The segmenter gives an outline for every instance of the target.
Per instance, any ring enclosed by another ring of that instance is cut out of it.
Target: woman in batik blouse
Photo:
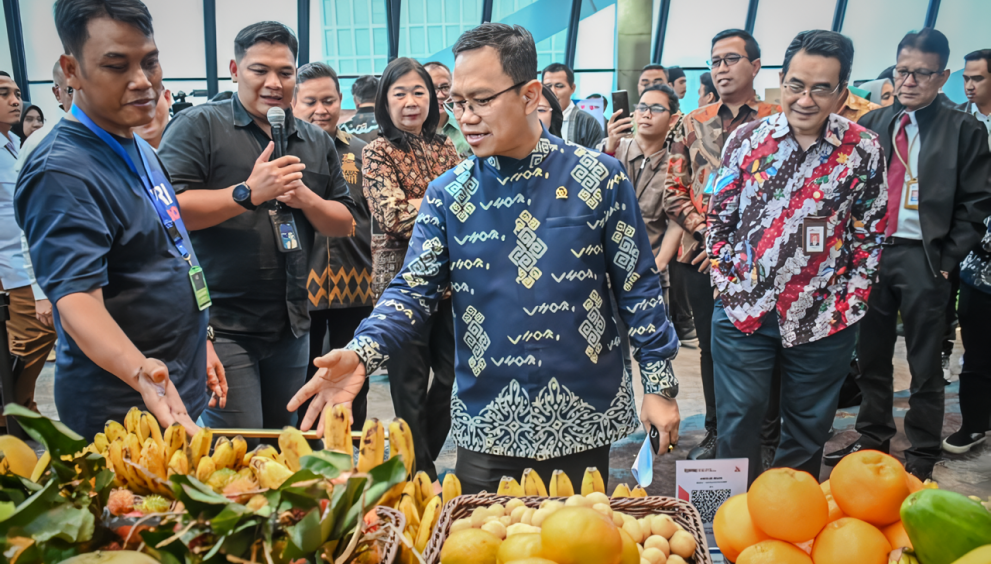
[[[373,290],[377,299],[402,267],[422,199],[429,183],[460,162],[452,140],[436,134],[439,113],[435,90],[429,74],[419,62],[409,58],[398,58],[387,66],[380,80],[376,100],[375,113],[380,135],[363,149],[364,193],[372,215]],[[429,318],[427,336],[390,357],[387,367],[396,414],[408,423],[413,434],[417,469],[426,471],[433,481],[438,478],[433,463],[443,446],[451,426],[450,405],[454,373],[454,337],[450,297],[440,303],[438,310]],[[434,374],[433,384],[428,387],[432,367]]]

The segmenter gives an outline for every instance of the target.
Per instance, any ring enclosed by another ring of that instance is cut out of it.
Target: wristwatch
[[[234,189],[232,194],[234,201],[243,207],[248,210],[254,210],[258,207],[252,203],[251,198],[252,193],[250,187],[244,183],[239,183]]]
[[[208,325],[206,331],[207,338],[210,342],[214,342],[215,340],[215,333],[213,327],[210,325]]]

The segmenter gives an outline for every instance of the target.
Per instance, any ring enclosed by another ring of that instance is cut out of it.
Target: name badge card
[[[919,185],[916,179],[906,180],[905,187],[905,194],[904,209],[917,210],[919,202]]]
[[[272,222],[275,236],[280,252],[287,253],[301,250],[300,245],[299,237],[292,212],[288,209],[281,205],[277,207],[269,210],[269,217]]]
[[[825,251],[826,230],[827,222],[826,218],[808,217],[803,222],[803,251],[807,254],[818,254]]]
[[[747,492],[749,461],[745,458],[690,461],[692,460],[676,460],[676,483],[677,497],[692,504],[698,510],[703,523],[709,546],[716,547],[712,526],[716,511],[730,497]]]

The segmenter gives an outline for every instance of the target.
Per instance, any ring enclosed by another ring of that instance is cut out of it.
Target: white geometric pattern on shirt
[[[529,167],[532,168],[540,165],[550,152],[553,146],[547,138],[541,137],[530,155],[530,160]]]
[[[366,374],[370,374],[376,370],[389,359],[388,355],[383,355],[379,350],[379,343],[367,336],[358,336],[345,346],[345,350],[351,350],[357,353],[362,360],[365,366]]]
[[[463,223],[467,220],[476,208],[469,200],[476,191],[478,187],[478,181],[472,176],[471,171],[474,164],[474,160],[468,159],[459,164],[454,170],[456,176],[455,180],[446,186],[445,190],[454,197],[454,201],[450,207],[456,218]]]
[[[465,404],[460,400],[456,382],[453,391],[452,406],[452,438],[458,446],[469,450],[502,456],[522,457],[543,460],[565,456],[612,443],[636,431],[639,423],[634,401],[631,375],[625,371],[616,395],[605,412],[600,412],[553,378],[537,394],[533,402],[517,380],[512,380],[475,418],[469,415]]]
[[[639,255],[639,249],[633,237],[635,233],[635,227],[620,221],[617,224],[616,230],[612,236],[612,241],[618,244],[619,248],[613,260],[615,264],[627,271],[627,276],[624,282],[624,290],[628,292],[632,290],[633,285],[639,278],[639,274],[635,272],[636,265]]]
[[[483,314],[472,306],[468,306],[462,318],[466,325],[466,333],[464,337],[464,341],[472,351],[472,355],[469,359],[469,366],[477,378],[487,365],[484,359],[484,354],[491,343],[489,338],[481,325],[485,318]]]
[[[443,251],[444,247],[439,238],[435,237],[424,242],[423,247],[423,252],[415,260],[411,261],[408,268],[409,272],[403,274],[404,279],[410,287],[415,287],[427,284],[426,278],[435,276],[439,273],[440,265],[437,259]]]
[[[578,197],[593,210],[602,202],[601,182],[607,178],[608,174],[607,167],[595,158],[597,154],[582,148],[575,150],[575,155],[580,157],[578,165],[571,171],[571,175],[582,187]]]
[[[592,290],[589,298],[585,300],[583,307],[588,313],[588,317],[580,324],[579,329],[580,334],[585,338],[588,344],[585,352],[593,363],[598,363],[598,355],[602,350],[603,347],[601,341],[603,335],[606,327],[606,321],[601,312],[601,308],[603,304],[603,300],[596,290]]]
[[[675,375],[670,361],[659,361],[640,366],[642,377],[646,379],[644,392],[657,394],[670,399],[676,398],[679,387],[679,383]]]
[[[518,269],[518,276],[515,281],[522,284],[529,289],[541,277],[542,273],[536,265],[538,260],[546,253],[547,247],[542,240],[537,237],[535,231],[541,223],[530,214],[529,210],[524,210],[516,220],[514,231],[517,237],[517,245],[508,257]]]

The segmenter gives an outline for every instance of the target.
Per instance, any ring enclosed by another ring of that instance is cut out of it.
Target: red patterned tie
[[[909,162],[910,157],[906,127],[912,121],[906,112],[900,119],[900,127],[895,137],[895,149],[896,154],[891,156],[887,175],[888,183],[887,221],[885,233],[886,237],[890,237],[897,230],[899,213],[905,182],[906,168],[902,161]]]

